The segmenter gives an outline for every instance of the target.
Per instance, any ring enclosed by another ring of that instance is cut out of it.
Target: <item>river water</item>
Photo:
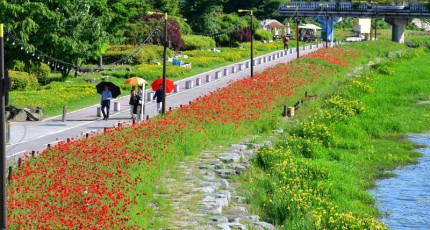
[[[397,176],[390,178],[376,181],[377,187],[371,191],[376,199],[380,212],[387,215],[381,218],[380,221],[384,222],[389,228],[394,230],[413,229],[421,229],[430,230],[430,134],[423,134],[410,136],[410,140],[416,143],[425,145],[428,147],[416,149],[424,155],[419,160],[419,164],[405,166],[393,171]]]

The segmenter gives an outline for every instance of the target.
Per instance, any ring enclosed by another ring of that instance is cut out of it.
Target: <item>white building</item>
[[[266,19],[261,22],[261,27],[262,25],[263,30],[271,31],[273,34],[274,35],[281,35],[282,27],[283,29],[284,25],[278,21],[273,19]]]

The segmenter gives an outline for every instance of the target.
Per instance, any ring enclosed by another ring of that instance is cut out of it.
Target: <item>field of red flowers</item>
[[[71,227],[82,229],[138,229],[151,227],[153,211],[149,203],[153,200],[152,193],[155,185],[162,174],[185,156],[197,153],[217,141],[234,141],[250,133],[273,129],[281,113],[281,107],[287,103],[291,104],[302,97],[305,91],[323,84],[333,84],[339,79],[338,72],[348,71],[354,66],[391,50],[400,49],[400,46],[394,45],[384,47],[378,42],[343,46],[331,49],[324,49],[287,65],[279,65],[256,75],[253,79],[249,78],[231,83],[228,87],[223,88],[197,99],[190,104],[174,110],[163,117],[158,117],[140,124],[124,124],[101,134],[95,133],[88,138],[76,139],[66,142],[62,142],[42,152],[35,158],[27,157],[20,168],[16,169],[11,182],[8,187],[8,222],[11,229],[54,229]],[[360,56],[360,50],[368,52],[365,56]]]

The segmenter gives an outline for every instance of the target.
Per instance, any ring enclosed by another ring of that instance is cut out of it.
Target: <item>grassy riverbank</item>
[[[403,53],[398,57],[376,65],[355,78],[348,79],[337,86],[335,92],[327,94],[320,100],[314,100],[301,109],[293,120],[284,125],[287,134],[283,134],[273,148],[260,150],[255,161],[257,167],[245,177],[246,189],[252,191],[250,195],[250,208],[264,216],[267,220],[288,229],[378,229],[386,227],[376,222],[377,212],[373,198],[367,190],[374,185],[374,180],[390,176],[385,170],[392,169],[399,165],[415,163],[419,154],[413,150],[415,146],[404,138],[405,133],[427,131],[430,126],[429,112],[430,104],[416,102],[430,100],[430,69],[426,68],[430,63],[430,54],[420,49]]]

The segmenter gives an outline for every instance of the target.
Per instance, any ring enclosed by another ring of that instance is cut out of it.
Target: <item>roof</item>
[[[310,29],[321,29],[321,28],[313,24],[303,24],[299,26],[299,28]]]
[[[284,25],[278,21],[273,19],[265,19],[267,20],[263,20],[261,24],[264,26],[262,27],[278,28],[283,27]]]

